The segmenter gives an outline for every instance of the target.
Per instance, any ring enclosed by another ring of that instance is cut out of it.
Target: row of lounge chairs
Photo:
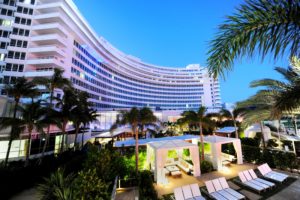
[[[259,193],[266,190],[271,189],[275,187],[275,183],[271,182],[272,181],[281,183],[288,178],[288,175],[282,173],[276,172],[271,169],[267,163],[262,165],[257,168],[265,179],[259,178],[256,174],[253,169],[243,171],[238,173],[241,184],[249,188],[258,192]],[[238,192],[230,188],[224,176],[213,180],[207,181],[205,183],[209,196],[215,199],[220,200],[235,200],[246,199],[246,197]],[[192,184],[190,185],[183,186],[174,189],[174,195],[176,200],[201,200],[205,199],[201,194],[198,184]]]
[[[245,196],[230,188],[225,178],[224,177],[220,177],[222,178],[219,178],[208,181],[205,182],[206,187],[209,194],[211,196],[215,199],[220,200],[229,200],[227,199],[234,200],[245,199]]]
[[[195,183],[195,184],[188,185],[176,188],[174,190],[175,199],[178,200],[205,200],[205,199],[201,194],[198,184]]]

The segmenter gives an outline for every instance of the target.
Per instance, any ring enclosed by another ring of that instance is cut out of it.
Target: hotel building
[[[201,104],[212,110],[220,108],[221,104],[219,82],[209,77],[206,69],[198,65],[189,65],[183,68],[165,67],[148,64],[135,57],[125,54],[115,48],[105,40],[97,35],[81,14],[79,10],[71,0],[0,0],[0,84],[13,83],[17,77],[24,76],[29,79],[36,77],[51,77],[54,68],[65,69],[64,76],[70,79],[77,89],[87,91],[90,96],[95,108],[100,111],[126,108],[147,106],[157,110],[178,110],[197,109]],[[57,90],[55,95],[62,96],[61,91]],[[0,86],[1,94],[5,96],[5,92]]]

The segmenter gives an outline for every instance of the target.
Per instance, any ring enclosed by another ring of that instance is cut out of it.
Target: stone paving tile
[[[250,200],[258,200],[262,198],[263,197],[258,194],[248,190],[243,189],[238,191],[243,194],[245,196]]]
[[[240,188],[240,187],[231,181],[228,181],[228,183],[229,187],[235,190],[239,190]]]
[[[267,198],[270,200],[299,200],[300,198],[300,179],[299,179],[286,188],[272,196],[273,197]]]

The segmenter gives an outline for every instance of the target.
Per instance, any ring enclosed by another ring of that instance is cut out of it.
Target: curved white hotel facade
[[[178,110],[197,109],[201,104],[211,109],[221,108],[220,89],[218,80],[210,78],[205,68],[198,65],[189,65],[183,68],[163,67],[146,63],[137,58],[122,53],[96,34],[80,13],[78,9],[71,0],[0,0],[0,65],[1,69],[0,84],[13,83],[17,77],[24,76],[30,79],[34,77],[51,77],[54,68],[60,68],[65,70],[64,76],[70,79],[76,88],[88,92],[96,109],[100,111],[127,108],[135,106],[140,107],[147,106],[157,110]],[[61,91],[57,90],[56,95],[61,96]],[[3,89],[0,94],[6,95]]]

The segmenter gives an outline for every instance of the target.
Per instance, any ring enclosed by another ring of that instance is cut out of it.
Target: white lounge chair
[[[245,196],[234,190],[230,188],[225,178],[226,177],[223,177],[219,178],[220,183],[223,189],[224,190],[226,191],[237,198],[238,199],[245,199]]]
[[[265,189],[269,189],[270,187],[271,186],[262,183],[253,179],[250,174],[246,169],[244,172],[243,170],[243,173],[248,182],[250,182],[256,185],[258,185],[264,188]]]
[[[287,179],[288,175],[287,175],[280,173],[272,171],[270,167],[266,164],[262,164],[264,165],[258,166],[258,169],[262,175],[266,178],[282,183],[283,181]]]
[[[185,200],[182,190],[182,188],[180,187],[176,188],[175,187],[174,192],[175,200]]]
[[[189,185],[185,185],[187,186],[182,186],[182,189],[185,200],[193,200],[194,199],[192,193],[191,189]]]
[[[193,196],[195,200],[205,200],[205,199],[202,195],[199,188],[198,184],[194,183],[196,184],[191,184],[190,186]]]
[[[239,172],[238,175],[239,175],[239,179],[240,179],[242,184],[247,187],[252,189],[260,193],[260,192],[264,190],[264,188],[260,186],[255,184],[248,181],[247,180],[244,175],[243,172]]]
[[[267,185],[271,187],[274,187],[275,185],[275,184],[269,181],[263,180],[265,179],[258,178],[256,174],[253,169],[251,169],[247,171],[249,172],[249,173],[253,179]]]
[[[207,190],[209,194],[209,195],[218,200],[228,200],[220,194],[216,192],[214,187],[212,181],[206,181],[205,183]]]
[[[277,172],[272,170],[266,162],[263,166],[264,166],[265,170],[269,173],[270,173],[286,178],[290,177],[289,176],[283,173]]]
[[[216,179],[212,180],[212,182],[217,193],[221,194],[221,195],[227,199],[234,200],[238,200],[238,198],[237,198],[233,195],[232,195],[228,192],[224,190],[223,189],[219,181],[219,179]]]

